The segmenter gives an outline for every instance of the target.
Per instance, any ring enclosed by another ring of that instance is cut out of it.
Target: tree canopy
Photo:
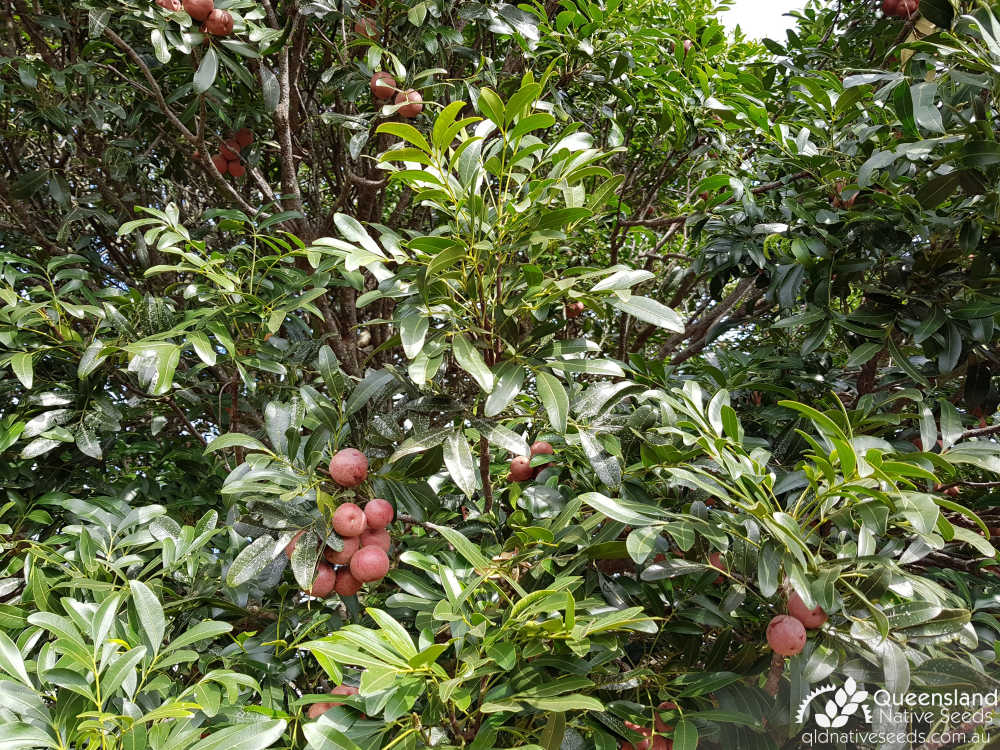
[[[996,91],[1000,90],[1000,10],[969,0],[808,1],[783,39],[754,41],[722,27],[715,0],[484,0],[214,0],[144,0],[4,0],[0,81],[0,750],[355,750],[436,748],[769,749],[799,747],[809,700],[832,681],[923,694],[1000,688],[998,549],[1000,315],[1000,167]],[[985,747],[985,720],[891,720],[881,716],[877,731],[956,731],[953,742],[922,740],[913,747]],[[833,702],[852,728],[863,719],[842,689]]]

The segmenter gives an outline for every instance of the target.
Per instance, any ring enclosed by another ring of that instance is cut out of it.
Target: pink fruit
[[[397,83],[393,76],[386,72],[378,72],[373,75],[370,80],[370,89],[373,96],[378,99],[389,99],[394,96]]]
[[[286,545],[285,552],[286,556],[290,559],[294,551],[298,541],[305,532],[304,531],[300,531],[294,535],[290,542]]]
[[[788,615],[777,615],[769,623],[766,630],[766,636],[767,642],[771,649],[782,656],[792,656],[801,652],[806,642],[806,631],[802,623],[797,619]]]
[[[226,140],[220,150],[220,154],[228,161],[234,161],[239,159],[240,145],[234,140]]]
[[[565,314],[568,319],[574,319],[580,316],[584,312],[585,308],[584,303],[578,301],[576,302],[565,304]]]
[[[311,719],[316,719],[335,705],[335,704],[328,702],[318,702],[310,705],[307,711],[307,716]]]
[[[242,128],[235,133],[232,140],[236,142],[240,149],[246,148],[254,142],[253,134],[248,128]]]
[[[359,692],[358,688],[346,685],[340,685],[335,687],[328,692],[332,695],[340,695],[344,696],[357,695]],[[336,702],[329,704],[332,706],[342,706],[343,703]]]
[[[365,531],[367,524],[365,513],[357,504],[348,502],[340,505],[335,511],[332,519],[334,531],[342,537],[358,537]]]
[[[204,23],[203,31],[216,36],[226,36],[232,33],[234,26],[233,16],[227,11],[219,9],[213,9]]]
[[[214,4],[213,0],[183,0],[183,8],[195,21],[205,21],[214,9]]]
[[[333,592],[334,588],[336,575],[332,567],[323,562],[319,562],[317,566],[317,572],[312,585],[309,591],[309,595],[319,598],[326,598]]]
[[[182,5],[181,0],[156,0],[156,5],[169,11],[178,11],[182,9]]]
[[[385,500],[380,498],[375,498],[366,503],[364,510],[367,521],[368,527],[372,529],[384,529],[392,522],[395,512],[392,504]]]
[[[362,534],[360,538],[360,543],[362,547],[371,546],[376,546],[388,552],[391,547],[391,539],[387,529],[369,529]]]
[[[818,606],[813,609],[808,609],[799,595],[793,592],[788,601],[788,613],[803,624],[806,629],[814,630],[819,628],[827,621],[828,617],[824,610]]]
[[[683,42],[683,48],[686,55],[693,47],[693,42],[686,38]]]
[[[363,583],[375,581],[384,577],[388,571],[390,566],[389,558],[384,550],[376,546],[364,546],[355,553],[350,562],[350,570],[355,579]]]
[[[246,171],[245,167],[239,161],[230,161],[227,166],[228,172],[232,177],[237,178],[244,176]]]
[[[329,465],[329,473],[334,482],[343,487],[353,488],[361,484],[367,478],[369,465],[368,460],[364,454],[353,448],[346,448],[337,452],[332,458]]]
[[[375,23],[372,19],[364,18],[355,22],[354,26],[354,30],[358,35],[373,39],[376,37],[377,31],[377,27]]]
[[[421,95],[417,90],[410,89],[397,94],[394,100],[395,104],[405,104],[397,110],[399,115],[405,118],[414,118],[418,116],[423,108],[423,100]]]
[[[709,557],[709,563],[711,566],[728,573],[728,567],[721,557],[721,553],[717,552],[712,552]],[[722,583],[725,579],[725,575],[721,575],[716,578],[716,583]]]
[[[530,464],[530,458],[526,456],[517,456],[510,463],[510,476],[511,480],[516,482],[525,481],[532,478],[534,472]]]
[[[214,165],[222,175],[227,174],[229,162],[222,154],[217,154],[211,157]]]
[[[358,537],[343,537],[343,549],[338,552],[329,547],[324,547],[324,556],[327,561],[334,565],[347,565],[351,557],[360,547],[360,543]]]
[[[669,725],[660,717],[659,712],[669,710],[673,710],[677,708],[676,704],[669,702],[663,702],[658,706],[654,721],[654,725],[657,732],[668,732],[673,729],[672,725]]]
[[[357,595],[363,584],[355,578],[348,570],[341,570],[337,575],[334,589],[337,594],[344,597]]]

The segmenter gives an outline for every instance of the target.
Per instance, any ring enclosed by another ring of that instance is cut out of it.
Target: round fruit
[[[717,552],[712,552],[709,557],[709,563],[711,566],[728,573],[728,568],[722,558],[721,553]],[[720,583],[724,581],[726,576],[721,575],[716,578],[716,583]]]
[[[897,5],[897,14],[903,18],[908,18],[917,12],[919,5],[919,0],[898,0]]]
[[[318,702],[310,705],[307,711],[307,716],[311,719],[316,719],[335,705],[330,702]]]
[[[819,628],[827,621],[828,617],[824,610],[818,606],[813,609],[808,609],[799,595],[793,592],[788,601],[788,613],[803,624],[804,628],[813,630]]]
[[[340,685],[335,687],[328,692],[332,695],[340,695],[344,696],[357,695],[359,692],[358,688],[346,685]],[[344,703],[334,702],[330,706],[342,706]]]
[[[339,450],[332,458],[329,465],[329,474],[336,483],[343,487],[356,487],[367,479],[369,463],[365,455],[353,447]]]
[[[251,131],[246,128],[242,128],[235,133],[232,140],[236,142],[240,149],[245,148],[252,144],[254,139]]]
[[[227,172],[229,163],[227,159],[221,154],[217,154],[212,157],[212,161],[215,166],[219,172],[224,174]]]
[[[394,101],[397,105],[402,104],[404,105],[397,110],[398,114],[406,118],[414,118],[418,116],[423,108],[423,100],[421,95],[417,90],[410,89],[397,94]]]
[[[391,549],[391,539],[387,529],[378,529],[364,531],[360,538],[360,543],[362,547],[371,546],[379,547],[387,552]]]
[[[178,11],[182,9],[182,5],[181,0],[156,0],[156,4],[162,8],[169,11]]]
[[[385,551],[379,547],[373,546],[363,546],[350,560],[350,571],[354,578],[363,583],[376,581],[384,577],[388,571],[390,566],[389,559]]]
[[[290,542],[286,545],[285,552],[286,556],[290,559],[296,547],[297,543],[300,538],[305,532],[304,531],[300,531],[294,535]]]
[[[229,140],[224,142],[220,149],[220,153],[226,160],[231,161],[239,160],[239,154],[240,148],[238,143],[234,140]]]
[[[530,447],[531,456],[542,455],[554,455],[554,450],[551,444],[545,441],[537,441]]]
[[[213,9],[209,15],[203,27],[204,31],[215,36],[227,36],[232,33],[234,26],[233,17],[228,11],[220,9]]]
[[[214,9],[214,4],[213,0],[183,0],[183,8],[195,21],[205,21]]]
[[[332,567],[321,561],[317,566],[317,572],[312,585],[308,593],[312,596],[319,598],[326,598],[333,592],[334,588],[336,575]]]
[[[643,735],[648,738],[652,735],[652,731],[646,727],[642,727],[631,722],[626,721],[625,724],[628,728]],[[634,747],[634,750],[648,750],[650,747],[650,739],[645,739],[635,744],[634,746],[630,743],[625,743],[629,747]]]
[[[686,55],[693,47],[693,43],[690,39],[685,39],[683,43],[683,48]]]
[[[378,72],[373,75],[370,80],[370,89],[373,96],[378,99],[389,99],[393,97],[397,84],[396,80],[387,72]]]
[[[516,482],[525,481],[532,478],[534,472],[530,464],[530,458],[526,456],[516,456],[510,463],[510,476],[511,480]]]
[[[377,28],[375,23],[372,19],[364,18],[355,22],[354,26],[354,30],[358,35],[373,39],[377,36]]]
[[[343,503],[335,510],[332,520],[334,530],[342,537],[358,537],[365,531],[367,524],[365,513],[356,503]]]
[[[567,318],[574,319],[580,316],[584,312],[585,306],[583,303],[578,301],[579,302],[568,303],[565,307],[565,314]]]
[[[657,732],[667,732],[673,729],[672,725],[669,725],[660,717],[659,712],[669,710],[674,710],[678,707],[672,702],[666,701],[658,705],[654,721],[654,725]]]
[[[360,543],[358,537],[343,537],[343,549],[340,551],[336,551],[329,547],[325,547],[324,552],[324,556],[327,561],[334,565],[347,565],[353,555],[360,547]]]
[[[766,636],[767,642],[771,649],[782,656],[792,656],[801,652],[806,642],[806,631],[802,623],[797,619],[789,615],[777,615],[769,623],[766,630]]]
[[[228,172],[232,177],[237,178],[244,176],[246,172],[245,167],[238,161],[230,161],[228,164]]]
[[[395,513],[392,504],[385,500],[380,498],[375,498],[367,502],[363,510],[367,520],[368,527],[372,529],[385,529],[392,521]]]
[[[334,589],[337,594],[343,597],[356,595],[362,586],[362,583],[355,578],[348,570],[341,570],[337,575]]]

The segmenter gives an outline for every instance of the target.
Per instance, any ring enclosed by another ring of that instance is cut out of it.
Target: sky
[[[792,27],[794,19],[783,15],[790,10],[803,8],[806,0],[734,0],[731,9],[721,14],[720,18],[727,27],[732,28],[739,25],[746,36],[757,39],[768,37],[780,40],[784,39],[786,29]]]

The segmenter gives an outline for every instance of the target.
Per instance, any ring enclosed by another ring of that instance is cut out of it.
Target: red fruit
[[[584,312],[585,308],[584,303],[578,301],[576,302],[565,304],[565,314],[568,319],[574,319],[580,316]]]
[[[300,531],[294,535],[290,542],[286,545],[285,552],[286,556],[290,559],[293,553],[299,539],[305,532],[304,531]]]
[[[897,0],[897,14],[903,18],[908,18],[917,12],[919,5],[919,0]]]
[[[182,9],[182,5],[181,0],[156,0],[156,4],[160,7],[168,11],[178,11]]]
[[[211,158],[213,163],[220,173],[224,174],[227,172],[229,163],[227,159],[220,154],[216,154]]]
[[[334,589],[337,594],[343,597],[352,596],[356,595],[362,586],[362,583],[355,578],[348,570],[341,570],[337,575]]]
[[[543,441],[537,441],[530,447],[531,456],[542,455],[554,455],[554,450],[550,443]]]
[[[312,596],[319,598],[326,598],[333,592],[334,588],[336,575],[332,567],[323,562],[319,562],[317,566],[317,572],[312,585],[308,593]]]
[[[378,72],[373,75],[370,80],[370,89],[373,96],[378,99],[389,99],[393,97],[397,84],[396,80],[387,72]]]
[[[392,521],[395,513],[392,504],[385,500],[380,498],[375,498],[366,503],[364,510],[367,521],[368,527],[372,529],[385,529]]]
[[[369,465],[366,456],[355,448],[347,448],[339,451],[334,455],[329,464],[329,474],[334,481],[341,486],[350,488],[359,486],[367,478]]]
[[[652,735],[652,730],[635,724],[631,722],[624,722],[627,727],[639,733],[648,738]],[[630,743],[626,743],[630,747],[634,747],[635,750],[649,750],[651,740],[647,739],[637,743],[634,746]]]
[[[232,140],[236,142],[240,149],[246,148],[253,143],[254,138],[252,132],[246,128],[242,128],[235,133]]]
[[[335,510],[332,520],[334,530],[342,537],[358,537],[365,531],[367,524],[365,513],[357,504],[348,502],[341,505]]]
[[[205,21],[212,12],[214,8],[214,4],[213,0],[183,0],[182,4],[185,11],[196,21]]]
[[[397,94],[394,100],[395,104],[404,104],[397,111],[399,115],[405,118],[414,118],[418,116],[423,108],[423,100],[421,94],[415,90],[411,89]]]
[[[327,561],[334,565],[347,565],[351,557],[360,547],[360,543],[358,537],[343,537],[343,549],[338,552],[329,547],[324,547],[324,556]]]
[[[387,529],[377,529],[375,530],[368,530],[363,533],[360,538],[360,543],[362,547],[371,546],[379,547],[388,553],[391,547],[391,539]]]
[[[384,550],[376,546],[362,546],[350,560],[350,570],[355,579],[363,583],[376,581],[384,577],[388,571],[390,566],[389,558]]]
[[[224,142],[222,147],[220,149],[220,153],[227,161],[235,161],[239,160],[239,154],[240,148],[238,143],[234,140],[229,140]]]
[[[358,35],[373,39],[376,37],[377,31],[377,27],[375,23],[372,19],[364,18],[355,22],[354,26],[354,30]]]
[[[238,161],[230,161],[228,164],[228,172],[232,177],[237,178],[244,176],[246,172],[245,167]]]
[[[677,708],[676,704],[668,701],[658,705],[654,721],[654,725],[657,732],[667,732],[673,729],[672,725],[669,725],[660,718],[659,711],[672,710]]]
[[[203,31],[216,36],[227,36],[232,33],[234,26],[232,15],[228,11],[219,9],[213,9],[209,15],[203,27]]]
[[[359,692],[358,688],[346,685],[340,685],[335,687],[328,692],[332,695],[342,695],[344,696],[357,695]],[[336,702],[329,704],[332,706],[342,706],[343,703]]]
[[[728,573],[728,569],[719,552],[714,552],[710,554],[709,563],[711,566]],[[726,576],[721,575],[716,578],[716,583],[720,583],[724,581]]]
[[[777,615],[770,622],[766,630],[766,636],[767,642],[771,649],[782,656],[792,656],[801,652],[806,642],[806,630],[802,623],[797,619],[789,615]]]
[[[793,592],[788,601],[788,613],[803,624],[806,629],[814,630],[819,628],[827,621],[828,617],[824,610],[818,606],[813,609],[808,609],[799,595]]]
[[[335,704],[328,702],[318,702],[310,705],[307,711],[308,718],[312,719],[316,719],[335,705]]]
[[[516,482],[525,481],[532,478],[534,472],[530,464],[530,458],[526,456],[517,456],[510,463],[510,476],[511,480]]]

